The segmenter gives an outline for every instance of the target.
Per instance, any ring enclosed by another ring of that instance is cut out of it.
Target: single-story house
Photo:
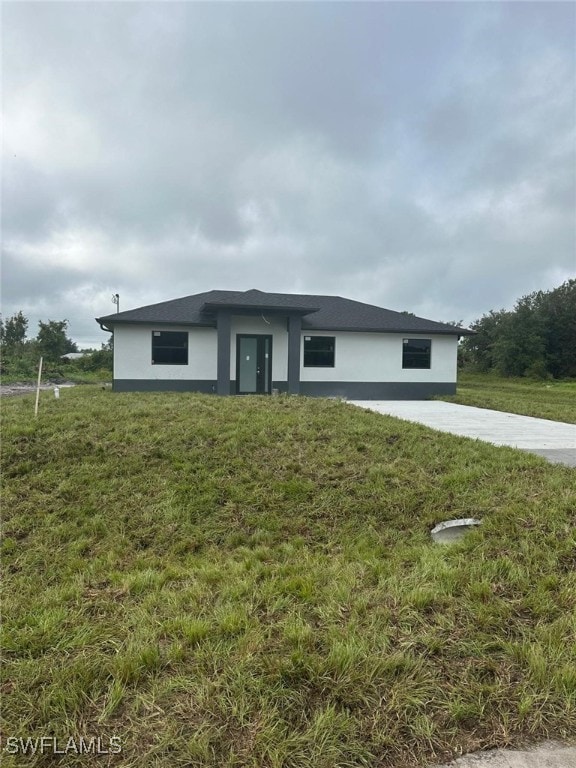
[[[336,296],[267,293],[255,289],[242,292],[215,290],[96,318],[101,327],[114,333],[114,391],[195,391],[222,395],[239,394],[269,394],[276,391],[312,396],[334,396],[355,399],[421,399],[436,395],[453,394],[456,390],[458,338],[471,332],[462,328]]]

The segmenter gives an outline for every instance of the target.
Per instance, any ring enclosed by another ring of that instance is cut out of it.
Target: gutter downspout
[[[114,333],[113,328],[109,328],[104,325],[98,318],[95,318],[98,323],[100,327],[103,331],[111,333],[113,339]],[[113,359],[112,382],[112,388],[114,391],[115,369],[115,362],[114,345],[112,345],[113,355]]]

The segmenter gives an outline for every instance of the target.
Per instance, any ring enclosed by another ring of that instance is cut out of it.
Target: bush
[[[81,370],[93,372],[99,370],[104,370],[108,372],[111,372],[113,368],[113,354],[112,350],[106,349],[102,349],[90,353],[76,361],[77,365]]]

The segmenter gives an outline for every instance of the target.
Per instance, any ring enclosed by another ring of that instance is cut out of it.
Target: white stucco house
[[[114,391],[195,391],[222,395],[239,394],[270,394],[273,390],[312,396],[336,396],[354,399],[423,399],[433,395],[452,394],[456,391],[458,338],[472,333],[465,329],[335,296],[266,293],[255,289],[242,292],[215,290],[97,318],[101,328],[114,333]]]

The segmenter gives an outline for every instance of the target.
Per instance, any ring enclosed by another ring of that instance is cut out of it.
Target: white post
[[[43,357],[41,356],[40,358],[38,374],[37,387],[36,393],[35,412],[35,416],[38,416],[39,398],[41,379],[42,369]]]

